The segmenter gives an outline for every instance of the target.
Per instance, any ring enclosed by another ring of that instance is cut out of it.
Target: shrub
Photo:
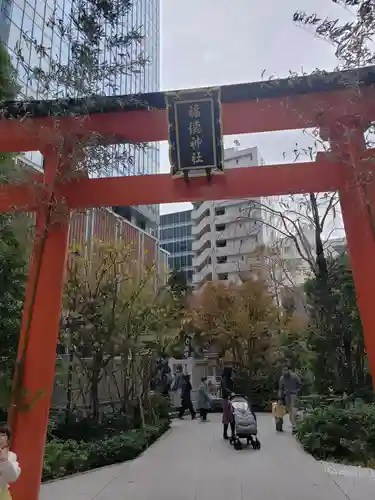
[[[111,436],[130,429],[133,423],[130,417],[122,413],[115,413],[112,411],[102,413],[100,420],[98,421],[88,417],[84,418],[79,418],[72,412],[67,419],[56,419],[50,433],[51,437],[64,440],[70,439],[78,441],[91,441],[101,439],[107,436]]]
[[[313,408],[297,425],[297,435],[305,450],[318,459],[325,460],[341,461],[354,464],[369,465],[375,460],[375,405],[364,404],[348,408],[340,408],[332,406]]]
[[[43,480],[49,480],[63,477],[74,473],[81,472],[116,463],[122,462],[133,459],[137,456],[166,431],[169,427],[169,420],[163,420],[152,426],[147,426],[141,430],[134,430],[126,432],[121,432],[116,435],[108,436],[103,439],[89,442],[77,441],[70,439],[66,441],[59,439],[52,439],[46,444],[43,470]]]
[[[298,407],[303,410],[309,411],[320,408],[325,407],[334,407],[343,408],[347,406],[351,406],[351,402],[347,399],[342,396],[333,395],[311,394],[298,398]]]
[[[85,471],[89,455],[89,445],[86,443],[70,440],[64,441],[55,439],[46,443],[44,458],[43,473],[43,480],[47,480],[62,477],[77,472]]]
[[[119,411],[115,411],[110,407],[103,408],[99,421],[89,417],[83,417],[73,411],[67,417],[65,412],[51,415],[49,430],[47,438],[52,439],[83,441],[89,442],[103,439],[111,436],[115,436],[122,432],[135,428],[141,428],[142,424],[138,403],[134,401],[129,406],[127,413]],[[145,409],[146,422],[153,422],[155,419],[160,420],[169,419],[170,405],[167,399],[162,395],[155,393],[150,396],[150,402],[149,407]]]
[[[170,403],[167,398],[160,394],[155,392],[156,393],[151,394],[150,399],[150,405],[155,416],[160,419],[169,419],[170,415],[171,408]]]
[[[352,394],[334,394],[328,395],[316,394],[312,394],[298,398],[298,405],[300,409],[309,411],[316,408],[323,407],[351,408],[359,403],[365,404],[363,403],[369,404],[373,402],[372,394],[366,389],[362,391],[358,391]]]
[[[134,459],[137,456],[143,451],[147,444],[144,434],[138,430],[134,430],[127,433],[121,433],[115,436],[109,437],[96,442],[90,443],[88,458],[88,468],[92,469],[115,463],[123,462]]]

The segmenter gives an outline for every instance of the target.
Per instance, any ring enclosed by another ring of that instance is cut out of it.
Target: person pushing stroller
[[[238,450],[242,449],[241,438],[247,440],[247,444],[251,443],[254,449],[259,450],[261,446],[257,436],[257,418],[247,398],[234,394],[234,381],[232,375],[232,367],[224,367],[221,383],[222,398],[223,418],[223,438],[228,441]],[[229,425],[231,430],[231,437],[228,436],[228,429]]]
[[[221,382],[222,406],[223,414],[222,418],[223,428],[223,437],[225,440],[229,440],[228,431],[229,425],[231,429],[231,435],[233,439],[235,435],[235,426],[234,417],[231,404],[230,399],[234,394],[234,381],[232,377],[232,367],[224,367]]]

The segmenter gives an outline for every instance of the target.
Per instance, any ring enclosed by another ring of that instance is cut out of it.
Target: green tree
[[[183,296],[187,294],[189,290],[189,287],[187,282],[185,273],[182,271],[177,269],[173,269],[168,279],[168,286],[170,287],[171,291],[179,295]]]
[[[312,364],[316,389],[320,392],[326,392],[328,388],[338,392],[354,393],[367,387],[371,387],[368,371],[364,343],[363,332],[358,310],[353,279],[347,256],[343,255],[330,269],[329,280],[331,307],[332,315],[331,322],[332,326],[329,336],[317,329],[317,312],[321,308],[319,285],[316,279],[312,279],[306,282],[305,288],[308,296],[311,321],[309,330],[310,334],[308,341],[308,346],[315,354]]]
[[[168,344],[167,354],[176,358],[182,358],[184,351],[184,342],[185,334],[187,333],[192,334],[190,322],[185,324],[184,320],[185,312],[188,306],[189,298],[191,294],[191,287],[187,284],[186,274],[181,270],[177,269],[173,269],[168,277],[167,288],[172,300],[174,310],[173,313],[177,323],[179,323],[178,332],[174,337],[174,341]]]
[[[0,372],[12,375],[17,349],[21,314],[24,300],[26,271],[25,252],[21,247],[19,241],[16,236],[10,221],[10,217],[2,215],[0,221],[0,260],[1,264],[0,279]]]
[[[23,241],[17,234],[17,225],[19,217],[8,214],[0,214],[0,375],[1,379],[0,388],[1,395],[0,400],[0,406],[6,410],[9,402],[11,378],[13,374],[17,350],[21,316],[24,298],[26,273],[26,251],[22,245]],[[12,99],[16,97],[18,90],[14,71],[6,48],[0,43],[0,100]],[[15,167],[14,155],[0,153],[0,183],[8,183],[13,181]]]
[[[0,263],[1,267],[0,274],[0,371],[10,377],[13,371],[17,349],[20,326],[20,321],[24,298],[26,271],[25,253],[21,246],[19,241],[15,235],[9,216],[2,215],[0,219]]]
[[[110,397],[116,392],[116,403],[120,403],[125,413],[130,414],[134,409],[134,401],[144,424],[144,410],[149,404],[149,388],[153,372],[153,363],[157,356],[163,351],[176,330],[176,322],[173,298],[165,287],[159,285],[155,266],[145,267],[141,273],[136,261],[137,253],[136,248],[122,243],[102,243],[96,241],[88,259],[84,248],[72,252],[69,259],[64,295],[65,327],[61,337],[61,342],[68,346],[71,354],[66,381],[67,393],[67,413],[77,405],[85,406],[89,417],[97,422],[100,417],[100,408],[103,386],[114,386],[117,390],[110,392]],[[116,364],[121,371],[121,382],[114,374]],[[75,382],[79,385],[79,390],[72,390]],[[79,397],[73,401],[73,392]]]
[[[0,101],[15,99],[19,90],[19,87],[16,80],[16,75],[6,48],[2,42],[0,42]],[[14,167],[14,155],[10,153],[6,153],[0,152],[0,183],[9,182],[12,174],[12,170]]]
[[[16,79],[16,74],[13,67],[8,53],[6,48],[3,43],[0,42],[0,100],[6,100],[15,98],[19,89]]]
[[[240,285],[220,282],[210,282],[205,285],[200,293],[192,301],[189,315],[196,332],[195,340],[204,346],[211,345],[215,347],[217,353],[225,362],[229,362],[235,367],[237,374],[236,390],[248,395],[257,408],[263,408],[270,400],[276,387],[277,377],[273,369],[273,360],[277,339],[277,334],[280,326],[278,310],[266,283],[259,280],[250,279]]]

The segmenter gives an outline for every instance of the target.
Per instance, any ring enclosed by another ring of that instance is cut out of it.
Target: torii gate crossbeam
[[[70,211],[79,208],[121,205],[134,205],[215,199],[241,198],[324,191],[339,191],[358,301],[372,376],[375,381],[375,345],[373,305],[375,294],[375,237],[374,229],[375,187],[373,176],[372,151],[365,150],[364,131],[375,118],[375,67],[355,71],[274,81],[221,87],[224,134],[235,134],[315,127],[320,127],[326,140],[331,140],[332,151],[331,155],[318,155],[316,163],[294,164],[234,169],[214,178],[209,184],[204,179],[194,179],[188,184],[165,175],[152,175],[103,179],[71,178],[75,148],[94,136],[104,144],[159,141],[168,139],[168,126],[163,93],[118,97],[101,97],[84,100],[14,102],[2,104],[0,126],[0,152],[40,150],[45,158],[43,175],[37,175],[26,185],[4,185],[0,187],[0,212],[15,211],[36,211],[37,227],[20,340],[18,378],[31,396],[41,392],[41,396],[27,412],[21,412],[16,405],[11,408],[15,450],[19,456],[23,472],[11,491],[15,500],[38,500],[46,432],[54,377],[56,349],[67,248]]]

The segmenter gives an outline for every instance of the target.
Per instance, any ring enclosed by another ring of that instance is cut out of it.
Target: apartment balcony
[[[207,245],[207,241],[211,243],[212,235],[211,231],[207,231],[209,232],[204,233],[200,238],[192,242],[192,251],[194,252],[198,251],[205,245]]]
[[[201,271],[202,272],[195,272],[193,275],[193,285],[197,285],[202,283],[208,281],[212,280],[213,272],[213,266],[212,264],[208,264],[208,265],[204,267]]]
[[[199,222],[202,216],[206,218],[209,214],[204,215],[206,211],[210,211],[212,207],[212,202],[207,201],[202,203],[199,207],[193,209],[192,212],[191,217],[195,224]]]
[[[208,248],[213,248],[212,244],[211,239],[207,240],[206,240],[204,244],[196,249],[196,251],[193,250],[193,245],[195,241],[192,242],[192,250],[193,254],[197,257],[204,251]]]
[[[239,256],[248,254],[256,251],[258,244],[255,238],[238,239],[228,240],[222,239],[221,237],[216,239],[216,252],[218,256],[222,256],[226,255],[231,256]],[[224,241],[227,244],[223,245]]]
[[[222,263],[218,263],[218,261],[215,265],[215,273],[220,274],[230,274],[234,273],[241,272],[248,269],[249,265],[249,262],[243,261],[239,259],[238,261],[233,261]]]
[[[208,209],[206,209],[201,216],[195,219],[192,219],[192,227],[193,229],[196,227],[201,225],[202,223],[203,222],[208,220],[212,222],[213,218],[211,211]]]
[[[226,212],[221,215],[215,215],[214,220],[215,224],[232,224],[237,222],[238,216],[239,215],[235,215],[232,213]]]
[[[198,274],[202,272],[204,268],[212,264],[212,258],[211,256],[207,256],[205,260],[198,266],[194,266],[194,273]]]
[[[193,256],[193,267],[201,267],[204,262],[210,257],[212,257],[213,252],[213,248],[212,250],[211,246],[209,246],[205,248],[201,254]]]
[[[252,222],[241,223],[237,221],[232,223],[225,223],[221,221],[215,221],[215,228],[217,236],[221,238],[230,240],[240,238],[244,239],[251,238],[257,235],[259,231],[258,227]]]
[[[202,234],[206,233],[207,231],[211,231],[211,229],[212,219],[207,217],[207,218],[202,219],[200,223],[196,226],[192,225],[192,235],[195,239],[199,239],[200,238]]]

